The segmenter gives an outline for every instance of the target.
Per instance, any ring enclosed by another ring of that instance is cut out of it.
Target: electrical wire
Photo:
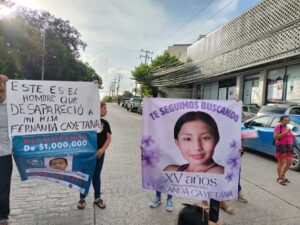
[[[201,26],[202,26],[208,22],[208,21],[216,16],[221,12],[235,1],[236,0],[231,0],[231,1],[219,10],[214,14],[208,18],[207,18],[205,22],[200,24],[196,26],[189,32],[176,41],[176,42],[183,39],[185,37],[191,34],[192,33]]]

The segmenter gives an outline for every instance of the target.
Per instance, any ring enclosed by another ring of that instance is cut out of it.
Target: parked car
[[[137,109],[137,113],[141,115],[142,115],[143,109],[143,102],[142,100],[138,108]]]
[[[250,139],[244,139],[242,142],[242,146],[252,150],[262,152],[272,156],[276,155],[275,154],[275,147],[273,146],[274,134],[274,127],[279,124],[279,119],[283,114],[274,114],[270,115],[265,115],[256,117],[249,120],[243,123],[242,128],[247,130],[251,129],[255,129],[259,137]],[[293,149],[294,147],[294,157],[293,164],[291,167],[292,170],[300,170],[300,150],[297,145],[294,144]],[[291,124],[300,129],[300,116],[295,116],[289,115],[291,120]],[[296,137],[300,143],[300,132],[296,132]]]
[[[124,109],[125,107],[128,111],[128,104],[130,100],[125,100],[124,105]]]
[[[248,105],[243,105],[242,110],[242,115],[243,117],[242,116],[243,121],[247,120],[256,116],[260,108],[255,104],[250,104]]]
[[[257,114],[257,116],[274,114],[278,114],[295,115],[300,115],[300,105],[295,103],[279,104],[270,103],[262,107]]]
[[[125,104],[127,100],[131,99],[129,98],[123,98],[121,102],[121,106],[126,108],[125,105],[127,104]]]
[[[140,98],[130,98],[130,99],[127,104],[127,110],[131,111],[132,112],[137,110],[141,103],[142,99]]]

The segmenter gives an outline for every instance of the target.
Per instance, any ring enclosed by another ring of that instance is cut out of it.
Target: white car
[[[130,112],[136,111],[137,111],[137,110],[141,103],[142,99],[140,98],[132,98],[128,101],[127,106],[127,110],[132,111]]]
[[[255,105],[243,105],[242,109],[242,113],[243,117],[242,119],[243,121],[247,120],[256,116],[259,110],[259,107]]]
[[[262,107],[257,114],[257,116],[266,115],[276,114],[293,115],[300,115],[300,105],[296,103],[278,104],[271,103]]]

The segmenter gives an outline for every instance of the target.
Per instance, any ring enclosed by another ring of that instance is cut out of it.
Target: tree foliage
[[[134,95],[129,91],[124,91],[122,97],[125,98],[130,98]]]
[[[10,78],[19,79],[32,79],[36,80],[41,79],[43,59],[44,57],[44,80],[51,80],[85,81],[98,80],[100,87],[102,84],[102,79],[90,65],[79,60],[80,54],[80,50],[84,50],[87,45],[81,40],[81,36],[78,30],[71,25],[70,22],[53,16],[49,12],[37,10],[33,10],[22,7],[18,7],[13,16],[0,19],[0,73],[7,74]],[[11,1],[0,0],[0,4],[6,5],[8,7],[13,7]]]
[[[153,76],[153,74],[162,70],[177,66],[184,64],[178,60],[175,56],[171,56],[168,52],[165,52],[165,53],[161,55],[156,57],[151,63],[150,65],[142,64],[141,64],[132,71],[132,77],[141,85],[141,89],[142,95],[147,96],[152,96],[156,97],[159,93],[161,96],[166,97],[166,94],[160,90],[152,84]]]

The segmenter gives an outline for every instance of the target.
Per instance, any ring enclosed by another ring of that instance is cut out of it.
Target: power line
[[[207,18],[205,22],[195,27],[188,33],[183,36],[179,39],[177,39],[177,41],[181,40],[185,37],[190,34],[201,25],[202,26],[206,23],[211,19],[217,15],[227,7],[231,4],[232,4],[234,0],[231,0],[230,2],[223,7],[217,12],[213,15]],[[184,24],[179,27],[176,31],[171,34],[171,36],[175,34],[175,33],[181,29],[189,23],[195,18],[204,10],[211,4],[216,0],[212,0],[207,4],[199,11]],[[154,73],[158,72],[159,68],[155,69],[157,70],[154,69],[150,71],[151,73],[154,72]],[[161,66],[167,65],[168,67],[169,62],[163,65]],[[175,65],[176,65],[176,61],[175,63],[170,65],[170,66]]]
[[[179,27],[172,33],[169,35],[168,39],[169,39],[176,33],[188,24],[198,16],[216,0],[209,0],[208,3],[209,4],[207,4],[202,8],[194,15],[183,24]]]
[[[205,22],[200,24],[196,26],[189,32],[180,38],[175,41],[177,41],[181,40],[185,37],[191,34],[192,33],[201,26],[203,26],[205,24],[211,19],[216,16],[221,12],[235,1],[236,0],[232,0],[227,4],[214,14],[211,16],[207,18]]]
[[[201,73],[201,69],[199,69],[193,70],[187,73],[183,73],[182,69],[183,70],[189,66],[196,66],[196,64],[202,61],[204,61],[199,59],[192,62],[186,63],[186,64],[171,68],[164,70],[157,74],[154,74],[154,83],[158,84],[160,80],[161,81],[165,83],[164,84],[168,83],[164,81],[169,81],[168,78],[172,78],[176,75],[178,75],[171,81],[176,80],[177,83],[190,82],[199,79],[199,78],[204,79],[208,77],[212,73],[210,70],[210,72],[206,74],[202,74],[202,76],[200,77]],[[261,40],[266,39],[274,35],[274,33],[278,32],[279,31],[285,27],[290,27],[300,21],[300,19],[291,22],[287,24],[282,25],[271,30],[267,31],[248,39],[243,41],[244,42],[236,43],[234,47],[228,50],[225,51],[225,52],[232,51],[242,47],[254,40]],[[219,53],[212,55],[205,59],[205,61],[207,61],[216,57],[224,53],[224,51],[220,52],[217,52]],[[198,74],[198,77],[193,77],[191,78],[186,76],[192,76],[196,74]],[[185,78],[184,80],[180,80],[177,78]],[[206,70],[212,69],[206,67]],[[205,63],[204,65],[201,66],[205,66]]]

